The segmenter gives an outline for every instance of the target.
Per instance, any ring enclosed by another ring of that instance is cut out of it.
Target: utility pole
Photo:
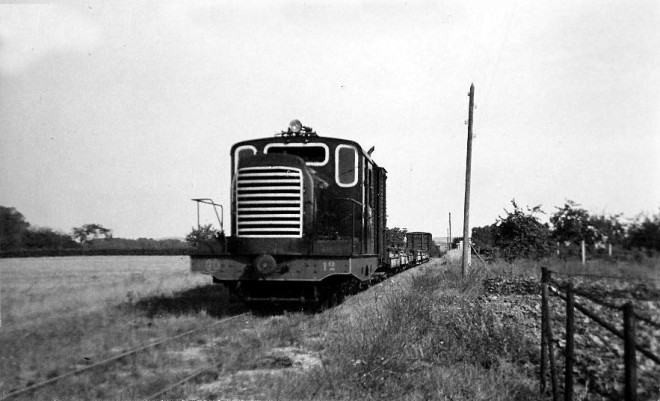
[[[462,267],[462,276],[465,277],[466,272],[469,267],[469,258],[471,249],[470,238],[469,216],[470,194],[471,170],[472,139],[473,135],[472,131],[474,100],[474,85],[471,83],[469,95],[469,107],[468,130],[466,166],[465,192],[464,209],[463,238]]]
[[[447,235],[446,239],[447,253],[450,249],[449,234],[449,228],[447,228],[446,236]]]
[[[449,212],[449,227],[448,244],[448,250],[450,250],[452,240],[451,223],[451,212]]]

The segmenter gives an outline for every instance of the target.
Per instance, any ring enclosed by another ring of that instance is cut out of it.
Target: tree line
[[[530,258],[537,259],[551,254],[559,250],[562,255],[572,255],[577,254],[583,241],[591,254],[606,254],[606,249],[611,246],[620,251],[636,251],[652,257],[660,253],[660,213],[650,216],[642,214],[627,222],[621,214],[606,215],[602,214],[591,214],[574,201],[567,200],[562,207],[555,207],[555,211],[549,218],[550,224],[541,222],[540,215],[545,214],[540,206],[523,209],[512,199],[513,210],[509,211],[505,209],[505,217],[500,216],[494,224],[472,229],[472,242],[480,252],[492,257],[501,257],[508,260],[519,258]]]
[[[65,233],[45,227],[38,227],[31,225],[19,211],[12,207],[0,206],[0,256],[22,256],[94,254],[179,254],[188,252],[190,246],[187,242],[176,239],[169,239],[157,240],[149,238],[130,239],[113,237],[112,230],[96,223],[87,224],[72,228],[71,233]]]
[[[591,214],[577,203],[568,199],[562,207],[557,207],[549,219],[550,224],[541,222],[540,215],[545,214],[540,205],[532,208],[522,208],[512,199],[513,211],[505,210],[505,217],[500,216],[494,224],[472,228],[472,242],[481,253],[491,257],[501,257],[508,260],[519,258],[540,258],[551,254],[559,248],[564,255],[576,254],[583,240],[592,253],[604,253],[605,247],[611,245],[618,250],[634,250],[650,256],[656,256],[660,251],[660,213],[650,216],[641,214],[628,222],[621,214],[607,215]],[[19,254],[29,256],[31,251],[39,251],[45,254],[52,251],[59,251],[53,254],[105,254],[109,252],[113,254],[166,253],[187,253],[194,239],[210,237],[213,233],[211,225],[189,233],[186,241],[175,239],[156,240],[148,238],[129,239],[113,237],[112,230],[95,223],[73,228],[71,233],[64,233],[45,227],[33,227],[19,211],[12,207],[0,206],[0,255],[10,256]],[[403,248],[406,229],[395,227],[386,230],[386,242],[391,249]],[[437,247],[433,244],[432,254],[439,254]],[[462,239],[455,238],[454,243]]]

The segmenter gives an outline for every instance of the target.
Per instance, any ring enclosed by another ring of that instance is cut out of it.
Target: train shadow
[[[246,312],[249,310],[241,301],[230,297],[226,289],[222,286],[214,284],[210,284],[181,291],[168,295],[158,295],[142,298],[131,304],[125,306],[144,313],[150,318],[168,315],[184,315],[197,314],[205,311],[209,316],[218,317],[230,316]]]

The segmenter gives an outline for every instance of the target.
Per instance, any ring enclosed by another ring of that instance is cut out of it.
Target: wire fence
[[[558,282],[555,280],[551,280],[554,285],[559,289],[565,292],[570,288],[575,295],[583,297],[594,303],[604,307],[616,310],[623,311],[625,307],[625,304],[619,305],[609,302],[603,300],[599,298],[593,296],[589,293],[585,291],[578,289],[566,284]],[[660,321],[654,321],[653,319],[642,314],[637,311],[633,310],[632,314],[633,313],[636,319],[645,323],[657,329],[660,329]],[[556,274],[556,272],[551,272]]]
[[[555,341],[551,319],[551,313],[549,303],[550,292],[565,301],[566,307],[564,361],[564,400],[571,401],[574,397],[574,390],[575,340],[575,308],[596,323],[624,341],[624,400],[629,401],[637,401],[637,368],[636,351],[660,366],[660,357],[648,349],[636,343],[636,328],[638,320],[660,329],[660,323],[636,311],[633,303],[629,301],[622,305],[618,305],[595,297],[587,292],[574,288],[572,283],[565,284],[553,279],[552,274],[557,273],[543,267],[541,281],[542,302],[541,309],[542,319],[540,389],[542,394],[546,392],[547,365],[550,364],[550,380],[553,400],[558,400],[560,391],[558,379],[558,369],[554,347]],[[575,302],[575,295],[582,297],[603,307],[623,312],[623,330],[619,330],[611,323],[580,303]]]
[[[552,272],[559,274],[563,276],[574,277],[580,277],[596,279],[609,279],[631,281],[631,280],[644,281],[660,281],[660,278],[646,277],[638,277],[638,278],[621,275],[609,275],[598,273],[587,273],[565,272]]]

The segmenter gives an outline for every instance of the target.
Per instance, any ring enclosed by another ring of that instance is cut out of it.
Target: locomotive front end
[[[221,244],[214,247],[202,244],[191,258],[192,271],[212,275],[215,282],[224,284],[230,291],[238,293],[249,301],[296,301],[317,300],[324,294],[336,292],[338,287],[352,286],[367,282],[380,265],[379,255],[385,223],[384,199],[379,202],[379,193],[384,197],[385,170],[377,167],[356,143],[350,141],[321,137],[295,120],[288,130],[275,137],[241,142],[232,146],[231,236],[213,239]]]

